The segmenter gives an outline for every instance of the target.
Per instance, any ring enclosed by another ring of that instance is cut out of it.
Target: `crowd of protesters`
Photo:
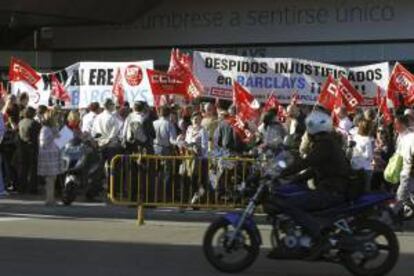
[[[110,98],[102,105],[96,102],[90,104],[88,108],[77,110],[68,110],[58,105],[48,107],[41,105],[36,109],[28,106],[29,98],[25,92],[18,96],[8,95],[0,101],[0,105],[4,120],[0,120],[1,151],[0,158],[1,165],[0,176],[0,196],[6,196],[12,191],[21,194],[36,194],[40,192],[41,187],[45,187],[47,204],[54,204],[54,198],[56,178],[61,173],[59,149],[54,141],[59,135],[59,130],[65,125],[77,136],[83,139],[93,139],[102,150],[104,158],[109,160],[118,153],[141,153],[161,155],[193,155],[201,159],[208,157],[218,150],[226,151],[230,155],[243,156],[253,149],[272,149],[284,144],[299,155],[305,156],[312,144],[306,132],[305,118],[312,110],[312,106],[292,104],[287,107],[285,117],[281,118],[275,110],[263,111],[259,123],[254,126],[246,124],[253,136],[247,141],[239,135],[230,122],[237,111],[230,101],[204,102],[199,100],[190,104],[180,105],[173,104],[161,106],[155,110],[144,102],[128,103],[118,106]],[[335,133],[341,141],[352,168],[364,171],[364,191],[380,190],[397,191],[398,200],[407,200],[414,191],[414,169],[413,165],[414,147],[414,110],[408,109],[395,111],[395,122],[384,126],[376,109],[360,109],[349,115],[343,106],[334,111],[338,119]],[[389,158],[397,151],[403,156],[403,164],[400,185],[396,187],[391,185],[384,180],[383,173]]]

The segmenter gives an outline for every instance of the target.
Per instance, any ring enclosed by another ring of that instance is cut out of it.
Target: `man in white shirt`
[[[92,135],[93,125],[95,119],[98,114],[99,108],[99,103],[95,102],[94,102],[90,104],[88,108],[88,113],[83,116],[82,120],[82,124],[81,129],[82,133]]]
[[[119,152],[121,147],[119,138],[121,127],[119,121],[114,113],[115,109],[115,104],[111,99],[107,99],[104,104],[104,111],[95,117],[93,124],[92,132],[92,136],[95,137],[98,144],[103,150],[103,155],[106,160],[111,160],[113,156]]]
[[[397,142],[397,152],[402,156],[403,160],[403,165],[402,170],[400,174],[400,183],[397,192],[397,197],[398,203],[397,207],[402,207],[404,203],[410,200],[413,200],[414,190],[414,131],[410,127],[410,120],[408,115],[404,115],[402,116],[398,116],[395,121],[395,126],[396,130],[399,134]]]

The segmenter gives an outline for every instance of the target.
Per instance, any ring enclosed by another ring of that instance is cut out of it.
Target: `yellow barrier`
[[[240,197],[236,190],[238,185],[243,181],[248,174],[253,159],[239,158],[205,159],[199,159],[192,156],[167,156],[145,155],[118,155],[112,159],[110,167],[110,177],[109,198],[114,204],[123,205],[138,205],[138,209],[140,224],[143,223],[142,207],[169,207],[215,209],[232,209],[241,207],[245,204],[244,199]]]

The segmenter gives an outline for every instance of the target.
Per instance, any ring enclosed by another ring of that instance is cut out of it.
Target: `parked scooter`
[[[98,149],[94,146],[93,141],[85,140],[84,141],[78,137],[74,137],[63,149],[62,153],[63,165],[63,171],[65,172],[64,185],[62,193],[62,201],[65,205],[69,205],[75,200],[77,196],[83,193],[88,201],[92,201],[102,192],[105,179],[105,174],[104,161]]]

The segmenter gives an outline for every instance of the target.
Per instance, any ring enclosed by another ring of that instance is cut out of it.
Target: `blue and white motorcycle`
[[[252,195],[247,206],[243,212],[228,213],[214,221],[208,228],[204,236],[203,245],[204,254],[211,265],[222,272],[233,273],[240,272],[251,266],[258,257],[262,240],[261,234],[255,221],[254,214],[257,207],[261,204],[272,226],[271,241],[274,250],[287,253],[279,259],[285,259],[332,262],[344,265],[353,275],[384,275],[391,271],[397,262],[399,255],[399,244],[396,235],[391,227],[379,219],[379,214],[373,216],[373,212],[380,209],[393,199],[392,194],[382,193],[374,193],[362,195],[353,201],[331,209],[312,211],[312,216],[317,219],[321,226],[322,240],[315,241],[304,227],[300,226],[284,210],[283,205],[278,202],[278,198],[294,197],[301,193],[310,192],[306,188],[292,184],[278,185],[279,180],[253,177],[250,181],[243,184],[242,190],[251,189]],[[286,166],[286,162],[272,160],[273,165],[269,167],[274,176]]]

